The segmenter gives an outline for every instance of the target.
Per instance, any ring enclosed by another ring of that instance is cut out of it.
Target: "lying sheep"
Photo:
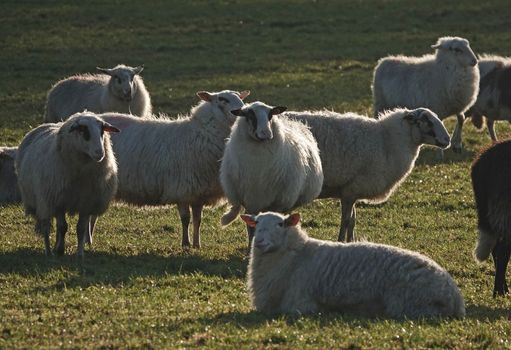
[[[141,117],[150,116],[152,108],[149,94],[140,75],[144,66],[132,67],[119,65],[111,69],[96,68],[106,74],[87,74],[71,76],[56,83],[48,93],[44,118],[44,122],[58,122],[66,119],[72,114],[86,110],[98,113],[110,112],[129,113]]]
[[[273,210],[284,212],[310,202],[319,195],[323,181],[323,173],[317,144],[310,130],[302,123],[277,117],[287,108],[283,107],[272,107],[260,102],[255,102],[231,113],[240,116],[233,129],[223,156],[220,172],[220,180],[226,196],[232,206],[231,210],[222,217],[222,224],[226,225],[233,221],[243,205],[247,213],[256,214],[262,211]],[[248,227],[249,245],[253,236],[253,231]]]
[[[478,66],[480,73],[480,78],[479,92],[477,100],[470,110],[467,112],[467,116],[472,116],[472,121],[475,126],[480,129],[483,125],[483,117],[487,117],[487,127],[492,141],[496,143],[497,139],[493,123],[497,120],[506,120],[511,122],[511,58],[495,56],[484,55],[479,58]]]
[[[17,147],[0,147],[0,205],[20,203],[21,199],[17,183],[17,177],[15,173],[14,162],[17,152]]]
[[[341,225],[338,240],[343,241],[347,238],[348,243],[353,240],[356,214],[355,205],[359,200],[371,203],[381,203],[386,201],[393,192],[412,170],[421,146],[425,144],[445,148],[449,146],[449,134],[434,112],[424,108],[419,108],[414,110],[398,109],[383,114],[379,119],[373,119],[351,113],[341,115],[330,111],[310,112],[291,112],[284,114],[290,118],[300,120],[309,126],[318,143],[324,175],[324,180],[320,198],[340,198],[342,207]]]
[[[511,164],[509,160],[511,153],[511,141],[503,141],[483,151],[473,163],[471,172],[472,182],[478,216],[478,223],[479,237],[474,254],[477,260],[484,261],[492,254],[495,267],[495,275],[493,296],[508,294],[509,290],[506,281],[506,271],[511,253]]]
[[[255,235],[247,273],[248,289],[252,303],[256,310],[270,315],[283,313],[292,314],[306,314],[333,311],[371,317],[378,316],[400,319],[416,319],[424,317],[448,317],[463,318],[465,314],[464,301],[459,289],[449,273],[432,260],[421,254],[391,246],[366,242],[349,244],[337,243],[309,238],[299,225],[300,217],[298,213],[286,216],[277,213],[267,212],[256,216],[242,215],[242,219],[250,226],[255,227]]]
[[[67,225],[65,214],[79,214],[77,227],[78,247],[78,255],[84,258],[84,241],[89,240],[91,220],[105,212],[117,189],[117,167],[108,132],[120,131],[88,111],[71,116],[67,121],[56,124],[44,124],[34,129],[26,135],[19,146],[16,161],[19,188],[26,213],[36,218],[36,232],[44,237],[46,255],[51,254],[49,238],[52,217],[56,218],[57,226],[56,253],[60,255],[64,254]]]
[[[225,90],[217,93],[201,92],[197,93],[201,101],[197,106],[193,107],[189,116],[173,120],[165,118],[149,118],[143,119],[117,114],[103,114],[103,119],[120,128],[124,131],[112,138],[114,151],[119,165],[119,187],[116,198],[135,205],[177,204],[182,226],[182,243],[184,247],[190,246],[188,231],[190,220],[190,206],[193,214],[193,247],[200,248],[200,228],[203,205],[215,205],[223,196],[219,178],[220,160],[222,156],[226,139],[236,118],[230,111],[241,108],[244,104],[242,100],[249,95],[249,91],[238,92]]]
[[[391,56],[380,59],[374,71],[374,77],[372,86],[374,103],[374,116],[378,115],[386,110],[398,107],[411,108],[425,107],[435,112],[441,120],[453,115],[457,115],[457,124],[452,137],[452,144],[453,150],[459,152],[462,146],[461,140],[463,123],[465,118],[464,113],[476,100],[479,88],[479,71],[477,67],[477,60],[466,39],[455,37],[441,37],[432,48],[437,50],[435,55],[425,55],[421,57]]]

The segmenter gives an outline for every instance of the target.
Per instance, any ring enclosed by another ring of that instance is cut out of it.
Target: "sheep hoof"
[[[200,249],[201,247],[200,243],[196,244],[195,242],[193,245],[193,248]]]
[[[54,254],[58,256],[63,256],[65,251],[66,250],[62,247],[56,247],[54,250]]]
[[[498,296],[504,296],[510,293],[509,292],[507,285],[508,284],[503,284],[503,285],[496,287],[493,292],[493,298],[495,298]]]
[[[461,154],[462,150],[461,144],[460,146],[453,146],[452,149],[455,153],[460,154]]]

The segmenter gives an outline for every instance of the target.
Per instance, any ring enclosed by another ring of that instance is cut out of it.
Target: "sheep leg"
[[[195,248],[199,248],[201,247],[200,238],[200,229],[202,214],[203,204],[195,204],[191,206],[192,210],[193,230],[193,247]]]
[[[462,130],[465,118],[464,113],[460,113],[456,115],[457,119],[457,123],[452,137],[452,148],[454,152],[459,153],[461,152],[462,148]]]
[[[35,229],[38,234],[42,235],[44,239],[45,249],[45,255],[49,257],[52,253],[50,247],[50,242],[49,238],[51,227],[51,219],[37,219]]]
[[[189,204],[179,203],[177,205],[182,225],[182,247],[188,247],[190,246],[190,242],[189,238],[188,231],[190,220],[190,213]]]
[[[352,210],[350,220],[347,233],[347,242],[353,242],[355,239],[355,234],[354,230],[356,219],[356,208],[354,204],[353,203]]]
[[[493,297],[495,297],[498,295],[504,295],[509,292],[505,278],[507,266],[510,259],[511,251],[511,244],[506,244],[502,242],[498,242],[494,248],[492,252],[495,268],[495,282],[494,286]]]
[[[495,130],[495,124],[494,120],[487,118],[487,127],[488,131],[493,143],[495,143],[497,140],[497,138]]]
[[[77,230],[77,240],[78,244],[77,255],[83,259],[84,257],[84,250],[85,238],[87,234],[88,236],[90,217],[89,215],[84,215],[80,214],[79,217],[76,230]]]
[[[56,242],[54,250],[56,254],[61,256],[64,255],[65,249],[65,237],[68,230],[68,225],[66,221],[65,214],[66,213],[60,213],[56,215]]]
[[[354,217],[355,213],[354,210],[355,201],[350,199],[349,200],[345,199],[341,199],[341,224],[338,239],[338,241],[342,242],[346,241],[346,236],[348,233],[348,243],[352,239],[354,235],[353,231],[355,222],[354,221]]]
[[[85,243],[87,243],[90,245],[92,245],[92,239],[94,230],[98,217],[94,215],[91,215],[90,217],[90,221],[88,233],[85,238]]]

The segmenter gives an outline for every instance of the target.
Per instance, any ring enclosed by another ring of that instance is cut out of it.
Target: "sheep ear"
[[[286,111],[287,109],[287,107],[283,106],[276,106],[278,107],[273,107],[270,112],[270,115],[277,115],[282,113]]]
[[[250,227],[256,227],[256,222],[253,216],[252,215],[244,214],[243,214],[239,217]]]
[[[96,67],[96,69],[106,74],[111,76],[113,74],[113,70],[112,69],[108,69],[99,67]]]
[[[298,213],[294,213],[292,214],[291,214],[286,218],[284,222],[286,226],[296,226],[300,221],[300,214]]]
[[[250,91],[248,90],[243,90],[245,91],[241,91],[239,94],[240,99],[243,100],[249,95],[250,95]]]
[[[412,112],[410,112],[406,114],[403,119],[411,123],[415,123],[417,122],[417,118],[415,114]]]
[[[121,130],[108,123],[104,122],[102,126],[102,130],[105,132],[113,133],[117,133]]]
[[[237,116],[243,116],[243,112],[242,109],[237,109],[235,110],[231,110],[230,113]]]
[[[135,75],[140,74],[144,69],[144,65],[140,65],[142,66],[138,66],[134,68],[133,67],[133,71]]]
[[[207,102],[211,102],[212,96],[212,94],[206,91],[200,91],[195,94],[200,98],[200,99]]]
[[[442,47],[441,44],[435,44],[430,46],[432,47],[430,48],[437,49],[438,49]]]

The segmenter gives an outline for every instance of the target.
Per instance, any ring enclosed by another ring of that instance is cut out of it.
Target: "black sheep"
[[[493,257],[496,272],[493,296],[508,294],[508,289],[505,278],[507,265],[510,259],[511,249],[511,139],[495,144],[481,152],[472,165],[471,176],[478,216],[479,239],[474,253],[477,260],[482,261],[487,259],[491,253]]]

